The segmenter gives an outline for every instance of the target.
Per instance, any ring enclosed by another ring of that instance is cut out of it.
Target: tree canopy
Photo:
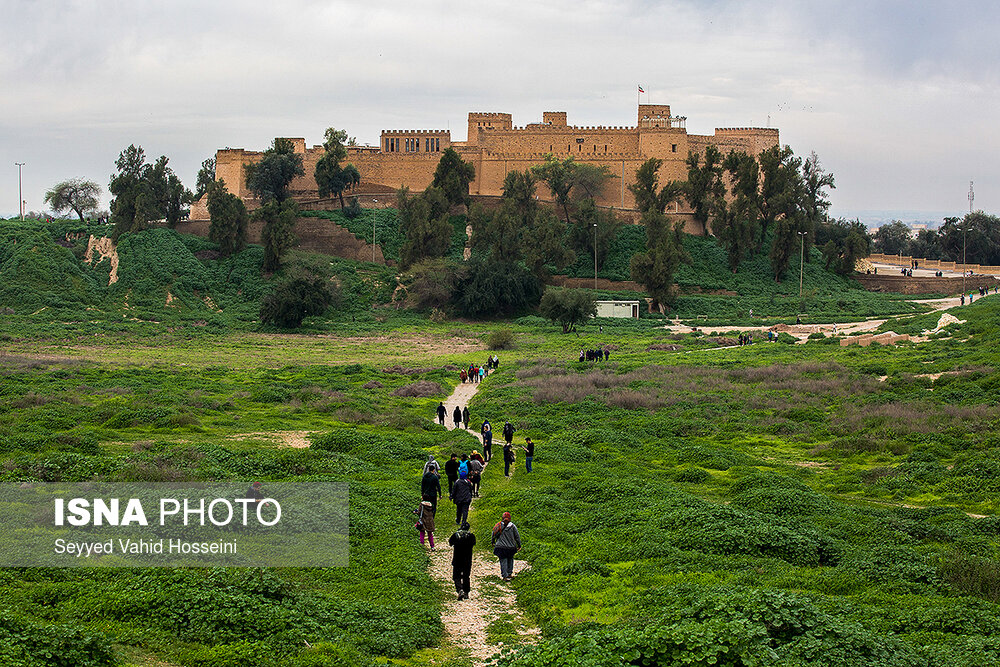
[[[402,188],[397,194],[397,203],[401,224],[401,231],[406,239],[400,251],[401,265],[404,269],[422,261],[445,257],[451,248],[452,227],[448,217],[449,204],[442,190],[431,186],[418,196],[411,196],[407,188]]]
[[[295,177],[304,175],[302,156],[294,152],[294,145],[289,139],[275,138],[269,148],[265,150],[261,159],[255,163],[247,163],[243,165],[247,189],[263,204],[274,202],[281,204],[289,197],[289,186]]]
[[[221,256],[227,256],[241,251],[246,245],[248,218],[248,212],[242,200],[238,197],[228,192],[223,180],[210,182],[207,192],[207,206],[210,218],[209,239],[219,245]]]
[[[345,208],[343,193],[346,189],[360,183],[360,174],[353,164],[341,165],[341,161],[346,158],[347,152],[344,142],[349,141],[345,130],[338,130],[331,127],[326,129],[324,142],[325,154],[317,162],[314,174],[318,189],[319,196],[323,198],[333,196],[339,197],[341,208]]]
[[[44,200],[58,213],[64,211],[72,210],[77,214],[81,222],[85,221],[86,214],[95,212],[99,205],[99,199],[101,192],[101,188],[97,183],[82,179],[71,179],[58,183],[46,192]]]
[[[555,289],[550,287],[545,290],[539,305],[539,315],[560,324],[564,334],[574,330],[577,324],[585,322],[596,315],[596,304],[594,298],[586,290],[574,289]]]
[[[153,165],[146,163],[142,146],[131,145],[120,154],[116,164],[119,173],[111,175],[109,191],[114,198],[111,203],[111,222],[115,225],[113,236],[116,240],[122,233],[140,231],[147,228],[151,221],[163,219],[172,227],[188,215],[186,206],[194,199],[192,193],[186,189],[168,165],[168,158],[161,155]]]
[[[683,222],[673,221],[665,214],[654,211],[646,211],[642,220],[646,228],[647,240],[646,252],[638,253],[632,257],[630,267],[633,280],[642,284],[661,308],[671,305],[676,297],[673,275],[682,263],[690,263],[690,259],[683,247]]]
[[[468,206],[470,202],[469,191],[469,185],[475,178],[475,169],[472,164],[464,161],[454,149],[449,148],[444,151],[435,171],[432,183],[433,187],[441,189],[447,200],[452,206],[463,205]]]

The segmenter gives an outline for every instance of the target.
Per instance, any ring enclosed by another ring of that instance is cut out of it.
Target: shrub
[[[489,350],[509,350],[514,348],[515,336],[513,332],[509,329],[499,329],[489,333],[486,338],[486,343]]]
[[[317,277],[311,278],[296,278],[279,286],[274,293],[264,298],[261,305],[260,318],[263,323],[289,328],[298,328],[306,316],[323,314],[335,299],[324,279]]]
[[[442,386],[438,383],[426,380],[420,380],[404,386],[397,389],[392,392],[392,396],[426,398],[440,395],[442,392]]]

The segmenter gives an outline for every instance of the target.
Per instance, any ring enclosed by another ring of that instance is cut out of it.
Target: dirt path
[[[474,552],[470,582],[471,588],[468,600],[458,601],[452,577],[451,550],[444,535],[452,530],[454,507],[451,503],[442,501],[439,505],[438,525],[448,528],[438,536],[439,542],[436,550],[431,553],[430,575],[448,591],[442,614],[445,642],[468,652],[474,667],[484,666],[488,658],[499,651],[504,642],[520,644],[535,640],[539,635],[539,628],[532,626],[516,606],[516,595],[513,589],[499,578],[499,565],[490,551],[488,536],[478,535],[477,548]],[[446,426],[450,431],[455,428],[452,415],[456,406],[465,407],[478,390],[480,383],[464,383],[458,385],[444,403],[447,409]],[[526,560],[514,560],[514,575],[530,567]],[[482,442],[482,437],[474,427],[468,431]],[[487,627],[495,622],[494,629],[487,638]],[[470,509],[470,518],[476,513],[474,500]],[[484,481],[483,492],[489,492]],[[512,628],[516,635],[509,634]]]
[[[810,334],[821,332],[831,336],[839,336],[859,334],[877,329],[885,323],[887,319],[870,319],[861,321],[841,323],[807,324],[783,326],[776,330],[774,324],[766,324],[742,326],[700,326],[693,327],[681,324],[679,320],[672,322],[664,327],[666,330],[677,333],[689,333],[696,330],[715,332],[722,334],[736,332],[761,332],[766,340],[766,332],[770,329],[786,332],[798,339],[796,343],[805,343]],[[932,312],[942,311],[962,305],[959,296],[936,299],[917,299],[912,302],[929,306]],[[728,349],[722,347],[710,349]]]

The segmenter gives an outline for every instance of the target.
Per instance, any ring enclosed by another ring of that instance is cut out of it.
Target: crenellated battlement
[[[382,136],[389,135],[450,135],[450,130],[437,130],[415,129],[406,129],[404,130],[382,130],[381,132]]]
[[[777,128],[745,127],[728,127],[726,128],[716,128],[714,133],[719,134],[747,133],[750,132],[758,134],[773,134],[774,136],[778,136],[779,132]]]
[[[443,151],[453,148],[475,168],[475,178],[470,187],[470,195],[497,196],[502,193],[504,179],[511,171],[523,171],[544,162],[549,154],[561,160],[569,158],[609,168],[616,178],[610,180],[597,197],[599,205],[627,209],[635,208],[635,199],[629,188],[635,181],[636,170],[649,158],[661,159],[660,182],[683,181],[687,178],[686,159],[690,152],[701,153],[710,145],[757,155],[780,142],[777,128],[741,127],[717,127],[713,135],[688,134],[685,116],[674,116],[669,105],[640,104],[635,125],[569,125],[566,111],[544,111],[540,121],[514,126],[510,112],[469,112],[466,141],[452,142],[450,129],[382,129],[376,146],[348,146],[348,160],[356,166],[362,178],[359,187],[379,187],[394,190],[405,186],[416,192],[430,185]],[[252,199],[245,187],[245,164],[260,161],[264,152],[227,147],[216,152],[216,177],[225,180],[232,193]],[[297,153],[302,154],[305,174],[295,179],[290,187],[296,199],[316,198],[315,168],[325,151],[320,144],[307,149],[303,138],[290,138]]]

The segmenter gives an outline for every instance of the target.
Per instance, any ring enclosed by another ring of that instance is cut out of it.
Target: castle
[[[347,146],[347,161],[354,164],[363,179],[356,192],[367,194],[389,193],[403,186],[419,192],[430,184],[442,152],[451,147],[475,167],[475,179],[470,186],[471,195],[500,196],[505,175],[514,170],[522,171],[543,162],[546,154],[605,167],[616,177],[608,181],[596,201],[601,205],[628,210],[636,207],[629,185],[635,182],[635,171],[651,156],[663,160],[659,173],[660,183],[687,179],[686,160],[690,150],[701,154],[708,145],[715,145],[723,154],[735,149],[756,155],[780,142],[777,128],[717,128],[713,135],[691,135],[686,131],[686,116],[673,116],[669,105],[639,104],[636,126],[569,126],[566,112],[544,112],[540,122],[514,127],[510,113],[469,113],[467,141],[453,143],[449,130],[382,130],[379,147]],[[262,152],[228,148],[216,152],[216,179],[224,179],[229,190],[256,206],[245,186],[243,165],[260,159]],[[300,203],[319,198],[314,175],[316,163],[325,154],[322,145],[307,147],[303,138],[291,139],[303,159],[305,175],[294,180],[289,188]],[[203,200],[192,207],[191,219],[208,219]],[[540,199],[551,198],[543,183],[537,188]]]

